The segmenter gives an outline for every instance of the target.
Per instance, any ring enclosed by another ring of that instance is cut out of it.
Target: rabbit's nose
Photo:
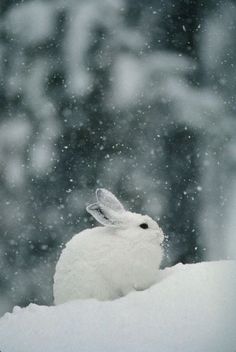
[[[163,242],[164,240],[164,234],[163,234],[159,232],[157,232],[157,237],[159,238],[160,242]]]

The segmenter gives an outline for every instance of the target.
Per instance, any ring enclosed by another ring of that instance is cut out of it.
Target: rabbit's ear
[[[123,206],[117,198],[109,191],[105,189],[101,188],[100,188],[96,190],[96,194],[98,202],[101,206],[111,210],[115,212],[121,212],[125,211],[124,207]]]
[[[104,207],[97,203],[93,203],[95,204],[88,205],[86,209],[97,221],[103,225],[107,226],[108,225],[115,225],[119,223],[119,222],[115,215],[117,214],[111,210]]]

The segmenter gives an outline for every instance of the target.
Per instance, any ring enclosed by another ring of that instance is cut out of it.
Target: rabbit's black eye
[[[148,224],[147,223],[143,223],[139,225],[142,229],[147,229],[148,228]]]

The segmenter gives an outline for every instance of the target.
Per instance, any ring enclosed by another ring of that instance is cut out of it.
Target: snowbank
[[[205,352],[232,352],[236,350],[236,301],[236,261],[221,261],[187,265],[179,264],[172,268],[164,270],[161,274],[161,281],[150,289],[142,292],[134,292],[123,298],[114,301],[104,302],[89,300],[74,301],[55,307],[38,306],[32,304],[26,308],[15,308],[12,314],[7,313],[0,321],[0,351],[5,352],[74,352],[112,352],[159,352]]]

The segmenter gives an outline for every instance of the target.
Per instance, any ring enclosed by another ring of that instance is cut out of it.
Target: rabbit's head
[[[123,237],[130,238],[146,238],[158,240],[159,244],[163,242],[164,236],[162,231],[158,224],[150,217],[146,215],[142,215],[125,210],[123,206],[117,198],[108,190],[99,188],[96,191],[97,202],[88,206],[86,209],[98,222],[105,226],[113,228],[114,232],[118,234]]]

